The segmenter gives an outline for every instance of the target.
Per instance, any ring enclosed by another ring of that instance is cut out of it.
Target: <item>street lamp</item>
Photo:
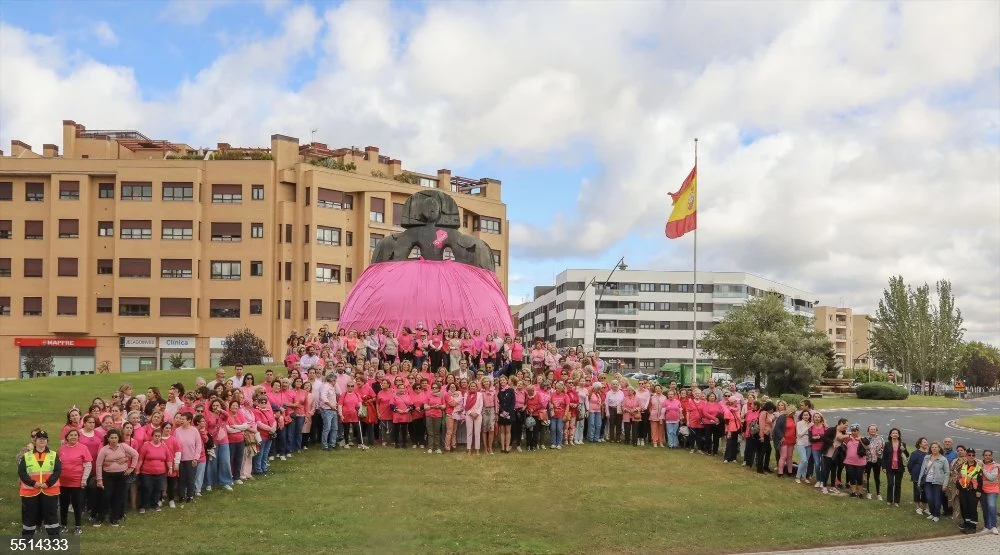
[[[593,344],[592,348],[595,352],[597,350],[596,343],[596,339],[598,323],[599,309],[599,304],[603,296],[604,291],[610,282],[611,278],[616,270],[626,271],[628,267],[624,262],[624,258],[622,256],[612,269],[608,277],[603,284],[598,294],[598,297],[595,302],[595,325],[593,335]]]
[[[596,284],[596,277],[592,277],[590,281],[586,284],[579,297],[574,309],[571,330],[570,341],[572,344],[575,337],[575,328],[577,314],[580,305],[583,301],[583,299],[588,289]],[[574,348],[575,348],[575,345],[569,345]]]

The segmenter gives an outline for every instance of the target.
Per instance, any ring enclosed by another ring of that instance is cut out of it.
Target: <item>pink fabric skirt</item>
[[[415,328],[419,322],[429,329],[439,323],[449,326],[453,323],[470,330],[479,329],[484,333],[495,331],[514,335],[512,319],[506,297],[495,274],[484,269],[452,261],[430,261],[416,260],[381,262],[371,265],[360,276],[351,290],[342,309],[338,327],[342,329],[366,330],[383,326],[397,333],[404,327]]]

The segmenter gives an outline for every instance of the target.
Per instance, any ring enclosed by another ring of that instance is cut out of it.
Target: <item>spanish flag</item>
[[[679,191],[671,194],[673,209],[666,223],[665,232],[667,238],[676,239],[697,228],[697,166],[695,166],[684,181]]]

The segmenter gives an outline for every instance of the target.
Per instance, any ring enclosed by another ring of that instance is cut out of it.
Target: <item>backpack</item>
[[[867,449],[863,443],[863,442],[859,441],[857,447],[856,452],[857,456],[861,457],[863,458],[867,456]]]
[[[755,420],[750,423],[750,428],[749,426],[751,437],[759,437],[761,430],[758,421]]]

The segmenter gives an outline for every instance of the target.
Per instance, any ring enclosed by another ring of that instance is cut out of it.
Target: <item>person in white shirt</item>
[[[331,373],[326,375],[324,383],[318,386],[319,389],[316,406],[321,413],[323,425],[322,429],[321,442],[323,450],[336,449],[338,441],[339,426],[337,408],[337,391],[335,386],[337,378],[336,374]]]
[[[235,367],[235,376],[230,377],[228,381],[232,384],[233,388],[236,389],[243,387],[244,377],[244,369],[242,364],[237,364]]]
[[[214,391],[216,384],[224,383],[225,379],[225,370],[221,368],[217,368],[215,371],[215,377],[216,379],[208,383],[207,386],[210,391]]]
[[[615,380],[611,382],[611,389],[607,394],[605,400],[605,409],[608,420],[607,431],[608,439],[613,442],[618,442],[621,438],[623,416],[621,412],[621,406],[625,398],[625,394],[620,388],[619,381]]]
[[[302,356],[298,363],[300,366],[300,371],[305,372],[316,366],[320,362],[320,357],[316,356],[314,347],[309,346],[306,351],[306,355]]]

